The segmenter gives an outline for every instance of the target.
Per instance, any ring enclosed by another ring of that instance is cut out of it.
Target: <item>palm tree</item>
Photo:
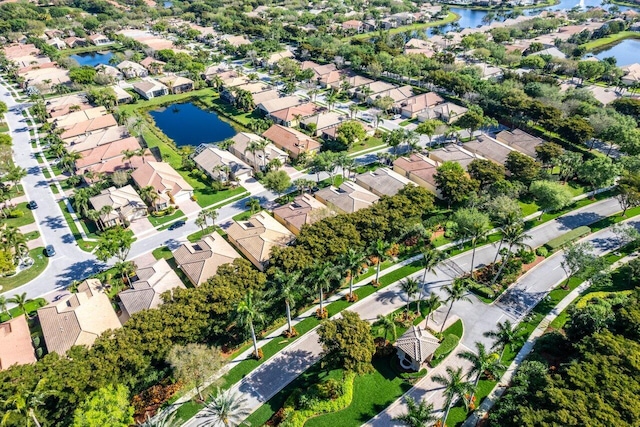
[[[222,391],[218,387],[216,396],[211,395],[211,400],[197,416],[199,418],[207,418],[198,425],[201,427],[217,427],[220,423],[226,427],[234,427],[240,425],[243,419],[251,413],[247,408],[245,398],[236,393],[232,393],[230,390]]]
[[[433,316],[435,312],[439,305],[441,305],[443,302],[436,293],[431,293],[429,297],[425,302],[429,311],[429,315],[430,315],[432,320],[433,320]]]
[[[73,202],[72,206],[77,213],[82,216],[86,216],[89,209],[89,201],[92,196],[92,190],[88,187],[83,187],[85,188],[80,188],[75,191],[73,197]]]
[[[243,154],[246,156],[247,151],[251,153],[253,157],[253,162],[255,165],[256,171],[260,170],[259,169],[259,165],[257,161],[256,154],[257,151],[259,151],[258,141],[252,140],[247,144]]]
[[[128,285],[131,286],[131,280],[130,276],[137,270],[137,265],[132,261],[117,261],[114,266],[115,271],[119,273],[122,279],[127,281]]]
[[[448,296],[445,302],[450,304],[446,315],[441,327],[440,333],[442,333],[445,325],[454,303],[458,301],[465,301],[470,302],[470,299],[466,295],[467,291],[468,291],[466,283],[459,279],[455,279],[451,285],[442,287]]]
[[[393,313],[392,313],[385,316],[381,315],[377,315],[378,322],[380,323],[380,327],[384,329],[384,338],[387,339],[387,333],[390,331],[394,340],[397,340],[397,334],[396,325]]]
[[[349,105],[350,118],[353,119],[356,114],[357,114],[358,108],[357,104],[353,103]]]
[[[275,272],[274,276],[277,286],[277,292],[284,300],[285,304],[288,328],[289,328],[289,334],[293,335],[293,329],[291,317],[291,308],[293,308],[295,304],[295,300],[299,297],[300,285],[299,279],[302,272],[297,272],[288,274],[279,269]]]
[[[28,298],[27,297],[27,293],[25,292],[21,294],[17,294],[7,300],[11,303],[12,303],[16,304],[18,308],[22,311],[26,318],[27,314],[26,305],[27,304],[33,300]]]
[[[151,207],[157,208],[157,205],[155,205],[155,201],[159,198],[159,195],[156,190],[153,186],[149,185],[144,187],[140,189],[140,195],[143,200]]]
[[[207,229],[207,224],[205,219],[200,217],[200,215],[199,214],[195,221],[195,225],[201,228],[201,230],[203,233],[206,227]]]
[[[41,379],[32,390],[21,390],[8,399],[4,401],[4,407],[6,411],[4,415],[0,421],[0,425],[5,425],[13,414],[24,420],[24,425],[28,427],[32,425],[32,421],[35,426],[40,427],[41,425],[35,414],[36,408],[44,404],[44,399],[53,392],[44,390],[45,379]]]
[[[333,263],[328,261],[321,264],[317,264],[314,268],[314,273],[310,277],[314,289],[319,292],[319,316],[323,318],[324,308],[324,293],[325,289],[328,291],[332,280],[338,278],[338,272]]]
[[[399,416],[393,418],[394,421],[399,421],[410,427],[426,427],[438,420],[438,417],[433,414],[434,410],[433,403],[427,403],[424,401],[416,402],[412,397],[407,396],[405,400],[407,407],[407,412]]]
[[[412,298],[418,292],[419,288],[419,282],[415,279],[409,277],[405,279],[400,282],[400,286],[403,292],[407,293],[406,313],[408,317],[409,310],[409,306]]]
[[[74,171],[75,167],[76,161],[82,158],[82,154],[79,152],[72,151],[74,152],[68,152],[63,155],[59,162],[60,168],[64,171],[71,173]]]
[[[176,424],[176,420],[177,412],[171,412],[166,410],[157,414],[151,418],[147,415],[147,419],[138,426],[142,427],[174,427]]]
[[[325,96],[325,101],[327,105],[330,112],[338,99],[338,94],[336,91],[332,90]]]
[[[378,283],[379,276],[381,264],[389,258],[388,252],[390,248],[390,244],[382,240],[377,240],[374,245],[371,249],[372,255],[376,257],[376,273],[375,282]]]
[[[523,341],[523,336],[519,328],[515,328],[509,320],[504,320],[506,321],[498,323],[496,331],[489,331],[482,334],[486,337],[494,339],[494,343],[491,350],[500,350],[500,360],[502,360],[507,345],[511,346]]]
[[[504,369],[504,367],[500,362],[499,356],[495,353],[487,353],[485,346],[482,343],[476,342],[476,352],[469,350],[456,354],[460,358],[468,361],[472,363],[466,376],[470,377],[475,376],[473,387],[470,400],[473,400],[473,397],[478,386],[479,381],[482,375],[487,375],[496,378],[500,375],[500,371]]]
[[[365,254],[353,248],[349,248],[347,252],[342,256],[340,262],[343,266],[349,273],[350,278],[349,283],[349,294],[352,298],[353,294],[353,286],[354,280],[366,258]]]
[[[249,207],[251,214],[261,211],[260,210],[261,208],[259,199],[257,198],[251,198],[246,202],[245,207]]]
[[[201,210],[203,211],[198,212],[197,219],[204,223],[205,229],[208,225],[207,218],[205,211]]]
[[[256,335],[255,333],[254,324],[261,324],[264,320],[264,315],[262,311],[264,305],[264,301],[260,299],[254,301],[252,292],[249,292],[242,301],[239,302],[236,308],[236,320],[239,326],[244,327],[248,327],[250,331],[253,344],[255,357],[259,358]]]
[[[28,249],[26,237],[23,234],[18,228],[11,226],[5,226],[5,228],[0,231],[0,244],[5,251],[12,252],[17,260],[22,260],[23,256],[28,253]]]
[[[218,217],[218,211],[214,208],[209,208],[204,210],[206,218],[211,219],[212,223],[212,226],[215,225],[215,221]]]
[[[7,300],[5,296],[0,295],[0,312],[5,312],[11,319],[11,315],[7,308]]]
[[[424,270],[422,281],[420,288],[420,293],[418,301],[417,310],[420,314],[420,301],[422,297],[422,292],[426,283],[426,277],[428,273],[433,274],[437,276],[436,266],[443,258],[442,252],[435,249],[430,248],[426,248],[423,252],[422,263]]]
[[[434,375],[432,378],[433,381],[444,386],[445,406],[445,411],[442,418],[442,425],[446,425],[446,420],[451,408],[458,398],[463,398],[466,406],[468,406],[468,402],[465,398],[465,395],[468,395],[470,391],[470,384],[464,381],[464,376],[461,367],[455,369],[452,367],[446,367],[447,376],[439,375]]]
[[[531,237],[525,233],[522,223],[517,223],[504,227],[503,232],[503,239],[508,245],[508,249],[507,254],[505,258],[502,262],[498,271],[492,280],[491,284],[494,284],[499,277],[510,258],[512,253],[512,248],[515,246],[522,246],[524,241]]]

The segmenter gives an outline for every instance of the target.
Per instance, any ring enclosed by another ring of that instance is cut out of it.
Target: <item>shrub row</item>
[[[574,241],[591,233],[590,227],[586,226],[581,226],[570,231],[564,234],[549,241],[545,245],[549,250],[554,251]]]
[[[457,336],[452,334],[448,334],[441,343],[434,353],[431,363],[432,366],[435,366],[439,363],[455,349],[458,344],[460,338]]]

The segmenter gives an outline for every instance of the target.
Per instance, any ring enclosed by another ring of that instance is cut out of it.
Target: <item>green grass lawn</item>
[[[184,213],[179,209],[172,214],[158,217],[154,217],[153,215],[149,215],[148,218],[151,223],[154,227],[157,227],[182,217],[184,217]]]
[[[158,260],[162,258],[167,259],[173,257],[171,250],[167,247],[166,246],[162,246],[162,247],[154,249],[152,252],[152,254],[156,260]]]
[[[616,34],[613,34],[609,36],[591,41],[582,45],[587,51],[595,50],[621,41],[628,38],[640,38],[640,34],[636,32],[630,31],[623,31]]]
[[[384,143],[381,138],[369,137],[365,141],[353,144],[346,153],[350,154],[361,151],[366,150],[372,149],[376,147],[383,147]]]
[[[9,127],[8,126],[5,122],[1,122],[0,125],[0,132],[7,132],[9,131]]]
[[[40,275],[47,267],[49,259],[44,254],[44,247],[38,247],[29,251],[29,256],[34,259],[34,264],[29,269],[22,271],[14,276],[4,277],[0,278],[0,283],[2,286],[1,292],[5,292],[23,285],[29,282]]]
[[[26,303],[25,308],[28,315],[35,314],[36,310],[46,305],[48,303],[42,298],[37,298]],[[9,316],[6,312],[0,313],[0,322],[3,322],[24,314],[24,311],[17,307],[15,307],[9,310]]]
[[[24,214],[21,217],[13,218],[0,219],[0,224],[7,224],[5,225],[18,228],[22,226],[30,224],[35,222],[35,220],[32,211],[26,207],[27,202],[23,202],[18,204],[10,210],[18,210]]]
[[[459,403],[452,408],[447,417],[446,424],[449,427],[460,427],[469,415],[463,403]],[[489,395],[497,383],[495,381],[485,380],[480,380],[476,392],[476,404],[479,405],[485,397]]]
[[[61,200],[58,204],[70,229],[80,248],[85,251],[90,252],[97,246],[97,242],[83,240],[81,235],[73,219],[67,209],[66,204]]]
[[[410,25],[402,26],[385,31],[390,35],[407,32],[408,33],[421,30],[432,27],[437,27],[451,23],[461,18],[456,13],[451,12],[450,11],[446,17],[437,21],[422,23],[418,23]],[[368,39],[376,36],[378,32],[371,32],[369,33],[365,33],[343,38],[342,41],[347,41],[353,39]]]
[[[33,230],[35,231],[29,232],[24,234],[25,239],[28,241],[34,240],[40,237],[40,232],[37,230]]]

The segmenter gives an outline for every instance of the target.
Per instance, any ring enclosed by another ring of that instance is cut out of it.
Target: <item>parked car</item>
[[[399,114],[395,114],[393,117],[394,121],[395,120],[401,119],[402,116]]]
[[[53,246],[54,245],[47,245],[45,248],[45,253],[47,257],[52,257],[56,255],[56,252]]]
[[[170,230],[174,230],[181,227],[185,225],[187,223],[183,220],[180,220],[175,222],[170,226],[167,228]]]
[[[28,202],[27,205],[28,209],[29,209],[33,210],[38,208],[38,206],[36,202],[32,200],[33,201]]]

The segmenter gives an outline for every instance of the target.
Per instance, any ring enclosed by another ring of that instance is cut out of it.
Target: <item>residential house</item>
[[[80,152],[82,157],[76,161],[75,165],[77,174],[83,175],[88,171],[94,172],[95,174],[108,175],[120,170],[132,170],[149,161],[155,161],[155,158],[150,150],[145,150],[141,156],[134,156],[128,159],[125,158],[125,152],[132,152],[141,148],[138,139],[132,136],[97,146]],[[91,182],[91,180],[84,177],[86,182]]]
[[[187,289],[181,280],[164,258],[161,258],[149,267],[141,268],[136,271],[137,280],[132,283],[130,288],[119,293],[120,305],[122,312],[120,319],[123,324],[134,314],[143,310],[158,308],[163,302],[162,294],[166,292],[171,292],[175,289]]]
[[[344,70],[334,70],[324,75],[320,78],[318,82],[322,88],[326,88],[330,87],[335,90],[342,90],[342,85],[341,87],[342,81],[350,74]]]
[[[352,213],[370,206],[374,203],[379,200],[379,197],[366,189],[350,181],[345,181],[337,188],[332,186],[322,189],[315,193],[316,199],[330,207],[342,213]]]
[[[78,345],[91,346],[96,339],[104,332],[120,328],[121,324],[111,305],[109,298],[104,292],[101,282],[96,279],[88,279],[77,286],[77,292],[48,305],[38,310],[38,315],[45,343],[49,353],[55,352],[63,356],[73,346]]]
[[[440,344],[439,340],[425,329],[415,326],[411,326],[402,336],[398,338],[395,344],[400,365],[404,369],[417,372],[421,370],[431,359],[436,350]]]
[[[273,53],[268,56],[262,60],[262,66],[272,68],[281,60],[285,58],[289,58],[294,59],[294,53],[288,50],[284,50],[284,51]]]
[[[125,60],[115,66],[124,74],[124,76],[128,79],[136,78],[140,78],[148,76],[148,70],[143,66],[137,63],[127,60]]]
[[[296,197],[292,202],[273,209],[274,218],[297,236],[300,232],[304,224],[311,224],[334,214],[329,208],[309,194],[306,193]]]
[[[118,225],[123,225],[126,227],[130,223],[137,219],[147,216],[148,211],[146,205],[135,190],[130,184],[120,188],[112,187],[103,190],[97,195],[90,198],[89,203],[96,211],[101,212],[104,207],[108,206],[113,209],[107,213],[101,213],[99,220],[102,229],[109,228]]]
[[[116,105],[125,104],[133,101],[133,96],[128,92],[118,85],[112,85],[111,88],[114,92],[116,96]]]
[[[146,79],[133,83],[133,89],[144,98],[148,100],[158,97],[166,95],[169,93],[169,89],[165,85],[158,81],[154,79],[148,78],[144,78]]]
[[[22,315],[18,316],[0,324],[0,371],[5,370],[12,366],[36,363],[36,358],[29,328],[26,317]]]
[[[106,109],[100,105],[99,107],[95,107],[71,112],[65,115],[54,117],[47,119],[47,122],[51,124],[57,128],[66,128],[73,125],[73,124],[92,119],[106,115]]]
[[[262,211],[253,215],[246,221],[234,221],[227,230],[227,235],[231,244],[235,246],[241,252],[261,271],[265,270],[271,255],[272,248],[277,247],[283,247],[289,244],[295,239],[295,235],[266,212]]]
[[[252,94],[253,100],[255,105],[257,105],[271,101],[279,98],[280,94],[278,90],[270,88],[266,90]]]
[[[466,170],[469,164],[472,161],[477,158],[481,158],[481,156],[476,155],[455,144],[452,144],[435,150],[431,150],[429,153],[430,158],[440,163],[444,163],[446,161],[450,161],[458,163]]]
[[[423,122],[432,119],[438,119],[448,124],[451,124],[457,120],[467,112],[467,108],[450,102],[446,102],[426,109],[417,115],[418,122]]]
[[[399,12],[401,13],[396,13],[390,16],[390,19],[396,23],[396,27],[399,26],[409,25],[413,24],[416,20],[416,19],[415,15],[409,12]]]
[[[46,41],[47,44],[56,48],[60,50],[67,48],[67,46],[65,42],[61,39],[56,37]]]
[[[162,74],[166,63],[164,62],[149,56],[148,56],[140,62],[140,65],[147,69],[149,72],[149,74],[157,75],[158,74]]]
[[[410,97],[394,104],[393,108],[396,113],[400,113],[403,117],[413,119],[419,114],[424,112],[445,101],[439,95],[434,92],[429,92]]]
[[[351,32],[360,33],[363,31],[364,25],[362,21],[358,20],[349,20],[342,23],[342,28],[344,31]]]
[[[312,138],[303,133],[292,128],[288,128],[283,126],[274,124],[266,131],[261,135],[270,140],[279,148],[285,151],[290,157],[295,159],[303,153],[313,154],[319,150],[321,144]]]
[[[66,140],[80,135],[87,134],[117,125],[116,121],[112,114],[101,116],[92,119],[73,124],[65,128],[65,131],[60,135],[61,139]]]
[[[301,121],[302,121],[318,113],[324,109],[313,103],[309,102],[282,109],[271,113],[268,117],[270,119],[276,123],[288,127],[294,127],[299,125]]]
[[[165,209],[171,201],[178,204],[191,198],[193,191],[193,187],[185,181],[185,179],[167,163],[161,162],[145,162],[132,173],[131,177],[138,188],[143,188],[151,185],[158,193],[159,197],[155,204],[157,209]]]
[[[173,76],[169,76],[159,77],[158,80],[162,83],[168,87],[170,93],[174,94],[178,94],[191,91],[194,89],[194,84],[193,80],[184,77],[172,75]]]
[[[45,104],[46,113],[51,117],[57,117],[64,116],[76,110],[84,110],[93,108],[84,94],[69,94],[47,100]]]
[[[385,167],[381,167],[373,171],[363,173],[356,176],[355,182],[362,187],[380,197],[387,196],[394,196],[402,189],[411,182],[409,179],[390,169]]]
[[[350,95],[357,97],[360,100],[366,100],[369,96],[373,96],[383,92],[388,91],[396,87],[395,85],[386,82],[380,81],[372,81],[372,82],[360,85],[349,90]]]
[[[404,53],[408,55],[411,54],[422,54],[429,58],[430,58],[437,52],[433,44],[425,40],[415,38],[411,38],[404,46]]]
[[[58,68],[56,63],[48,63],[48,66],[40,65],[31,66],[26,69],[19,70],[18,75],[24,79],[22,85],[28,92],[40,94],[51,92],[53,87],[57,85],[68,85],[72,83],[69,77],[69,70]]]
[[[476,139],[463,143],[461,147],[470,152],[499,164],[504,165],[509,154],[513,149],[502,143],[486,135],[479,135]]]
[[[632,86],[640,82],[640,63],[634,63],[627,66],[619,67],[625,73],[622,77],[622,83],[628,86]]]
[[[228,35],[224,35],[221,37],[221,41],[225,41],[231,45],[232,46],[237,48],[237,47],[248,44],[251,44],[251,42],[246,36],[242,35],[236,36]]]
[[[88,134],[84,134],[71,138],[65,140],[67,148],[70,152],[75,151],[85,151],[97,146],[129,137],[130,135],[126,126],[113,126]]]
[[[383,98],[388,97],[392,99],[395,105],[400,105],[404,102],[408,102],[409,99],[414,95],[412,86],[407,85],[400,87],[395,87],[385,91],[380,92],[373,94],[366,98],[366,102],[371,105],[375,103],[376,100]]]
[[[111,42],[109,38],[101,34],[94,34],[87,37],[87,40],[94,45],[98,46],[110,44]]]
[[[349,73],[349,74],[343,72],[339,77],[341,78],[329,83],[329,86],[334,90],[338,91],[342,90],[344,84],[349,87],[348,92],[352,93],[362,86],[368,85],[374,82],[374,80],[365,77],[358,74]]]
[[[99,64],[94,67],[99,75],[102,75],[109,78],[113,82],[124,79],[124,74],[117,68],[110,65],[104,64]]]
[[[87,45],[87,43],[85,39],[77,37],[69,37],[63,40],[65,43],[69,48],[74,48],[83,47]]]
[[[250,177],[252,173],[252,169],[238,158],[228,151],[222,150],[214,146],[207,144],[203,144],[197,148],[193,159],[198,168],[215,180],[223,182],[230,181],[236,181]]]
[[[271,160],[278,159],[283,165],[288,162],[288,154],[271,143],[268,143],[260,150],[253,152],[249,150],[250,144],[265,141],[260,136],[252,133],[241,132],[237,134],[232,138],[233,144],[228,148],[231,153],[255,169],[259,170],[267,165]]]
[[[306,118],[301,121],[301,125],[308,130],[314,129],[314,135],[317,136],[321,135],[324,130],[330,128],[338,126],[343,123],[349,121],[349,116],[335,112],[323,112]]]
[[[542,139],[534,136],[520,129],[514,129],[510,131],[506,130],[500,132],[496,135],[496,139],[500,142],[516,150],[533,158],[537,158],[536,148],[546,142]]]
[[[174,258],[178,266],[183,272],[194,286],[199,286],[208,279],[216,274],[220,266],[233,263],[234,260],[241,257],[229,243],[221,236],[216,231],[194,243],[186,242],[176,249],[173,253]]]
[[[220,97],[231,104],[235,103],[236,94],[239,90],[246,91],[252,94],[252,95],[270,90],[272,90],[271,86],[265,83],[260,81],[256,81],[242,84],[234,86],[224,86],[220,94]],[[255,98],[254,99],[254,104],[257,104]]]
[[[319,83],[320,83],[323,78],[333,72],[337,71],[336,65],[332,63],[324,65],[320,65],[312,61],[304,61],[301,65],[302,70],[310,69],[313,71],[314,77],[311,79]]]
[[[400,175],[409,179],[420,186],[427,189],[435,194],[439,194],[434,176],[436,175],[438,163],[430,158],[419,153],[413,153],[408,157],[398,157],[393,163],[393,170]]]
[[[274,112],[300,104],[301,100],[297,96],[291,95],[293,96],[288,96],[271,100],[257,104],[257,110],[267,117]]]

